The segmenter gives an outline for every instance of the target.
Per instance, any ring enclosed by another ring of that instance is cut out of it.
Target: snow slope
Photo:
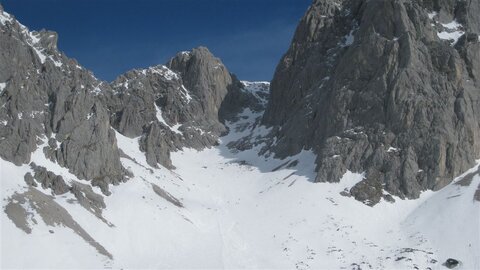
[[[372,208],[339,193],[363,179],[363,175],[348,172],[339,183],[313,183],[315,154],[306,150],[296,156],[281,160],[257,154],[262,145],[243,152],[231,151],[226,145],[232,141],[254,133],[259,136],[269,133],[267,128],[253,126],[260,114],[246,109],[237,122],[229,124],[231,133],[222,139],[219,146],[201,151],[186,149],[172,154],[175,170],[151,168],[146,162],[144,154],[139,151],[138,139],[130,139],[116,133],[118,144],[127,156],[121,162],[136,175],[132,180],[111,188],[112,196],[104,197],[106,206],[100,218],[81,206],[71,192],[51,199],[68,212],[79,226],[94,239],[94,243],[88,241],[72,228],[60,223],[53,226],[47,224],[41,214],[28,203],[20,204],[28,213],[28,233],[17,227],[7,215],[5,209],[16,195],[29,191],[22,176],[31,169],[26,165],[18,167],[0,159],[2,208],[1,223],[1,268],[229,268],[310,269],[390,269],[421,268],[443,269],[442,263],[449,257],[460,259],[462,269],[480,269],[479,249],[480,203],[473,198],[480,181],[474,167],[470,183],[461,177],[439,192],[424,192],[419,200],[402,200],[397,197],[395,203],[383,201]],[[42,147],[38,148],[31,160],[71,181],[78,179],[43,156]],[[266,91],[263,87],[248,84],[249,91]],[[112,258],[98,251],[98,245],[102,246]],[[50,191],[37,187],[40,192],[49,196]],[[101,194],[99,189],[93,188],[94,193]]]

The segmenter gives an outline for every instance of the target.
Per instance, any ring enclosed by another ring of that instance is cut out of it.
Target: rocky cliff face
[[[222,122],[230,110],[220,110],[225,99],[232,95],[242,95],[240,82],[230,74],[224,65],[205,48],[200,48],[178,54],[165,66],[161,65],[142,70],[131,70],[110,84],[99,80],[89,71],[80,66],[76,61],[68,58],[56,48],[57,34],[49,31],[31,32],[0,7],[0,157],[18,165],[30,163],[31,154],[40,147],[46,156],[68,170],[80,179],[91,180],[93,185],[101,186],[103,192],[108,194],[108,184],[117,184],[128,179],[131,174],[121,165],[120,157],[124,155],[117,147],[115,130],[130,138],[139,138],[140,148],[146,155],[148,163],[154,168],[160,164],[172,168],[169,153],[186,146],[199,149],[216,144],[218,136],[227,131]]]
[[[18,23],[13,17],[2,10],[0,14],[0,82],[1,87],[0,100],[0,120],[2,126],[0,130],[0,157],[18,164],[29,163],[31,153],[48,140],[48,145],[43,145],[49,158],[56,161],[59,165],[67,168],[80,179],[92,180],[94,184],[118,183],[126,179],[127,173],[121,165],[114,132],[110,127],[108,109],[95,97],[106,85],[95,78],[92,73],[79,66],[74,60],[69,59],[57,50],[56,45],[57,37],[56,33],[47,31],[31,32],[24,26]]]
[[[373,205],[381,199],[385,191],[402,197],[417,198],[422,190],[442,188],[457,175],[473,166],[480,153],[479,135],[480,45],[478,34],[480,30],[480,0],[465,1],[347,0],[341,1],[315,0],[298,26],[290,48],[278,65],[271,87],[271,100],[262,122],[275,128],[272,134],[278,137],[278,143],[274,146],[278,155],[283,156],[297,153],[303,148],[313,149],[318,154],[317,163],[318,174],[316,181],[337,182],[346,171],[365,172],[365,179],[350,190],[355,198]]]
[[[242,85],[226,68],[220,60],[212,55],[207,48],[200,47],[188,52],[181,52],[169,61],[167,66],[161,65],[142,70],[132,70],[119,77],[111,84],[113,91],[104,92],[104,96],[112,114],[111,119],[113,125],[119,132],[128,137],[140,137],[141,148],[146,154],[149,165],[156,167],[158,163],[168,167],[172,166],[169,156],[169,152],[185,147],[200,149],[216,144],[219,136],[227,131],[222,121],[229,110],[220,113],[220,109],[227,95],[241,94]]]

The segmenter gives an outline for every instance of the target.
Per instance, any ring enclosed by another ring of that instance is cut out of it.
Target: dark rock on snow
[[[34,172],[33,178],[29,172],[24,176],[26,183],[32,186],[36,186],[36,183],[31,180],[35,180],[41,184],[42,188],[47,189],[51,189],[54,194],[59,195],[67,193],[71,189],[65,182],[62,176],[57,175],[54,173],[41,166],[37,166],[33,161],[30,166]]]
[[[448,259],[447,259],[443,265],[448,268],[451,269],[452,269],[458,266],[460,262],[459,261],[455,259],[450,258]]]

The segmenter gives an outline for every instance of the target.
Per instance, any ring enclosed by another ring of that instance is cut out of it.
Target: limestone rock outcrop
[[[79,179],[89,180],[95,186],[99,186],[105,194],[109,194],[108,185],[124,182],[133,175],[121,165],[121,155],[116,138],[116,131],[130,138],[138,138],[140,149],[145,153],[148,164],[155,168],[161,164],[171,169],[170,152],[186,147],[198,149],[215,145],[219,136],[228,132],[223,122],[232,115],[232,110],[239,110],[248,100],[248,96],[241,91],[242,85],[227,69],[220,60],[212,55],[207,48],[200,47],[188,52],[182,52],[172,58],[166,66],[160,65],[140,70],[132,70],[120,76],[111,83],[100,81],[89,71],[79,65],[76,61],[65,56],[57,47],[57,33],[49,31],[31,32],[0,6],[0,157],[17,165],[30,163],[32,153],[38,149],[49,159],[66,168]],[[31,174],[24,177],[27,182],[34,184]],[[230,105],[225,107],[224,100]]]
[[[272,146],[280,157],[295,154],[304,148],[313,149],[317,154],[317,182],[337,182],[347,170],[365,173],[365,179],[350,191],[356,198],[369,204],[376,204],[385,192],[402,197],[417,198],[422,190],[436,190],[446,185],[456,176],[473,166],[480,153],[480,108],[478,103],[480,91],[480,44],[478,35],[480,31],[480,1],[432,0],[419,1],[399,0],[315,0],[301,21],[289,49],[280,62],[271,85],[270,101],[262,123],[275,129],[271,136],[277,136],[278,143]]]
[[[94,180],[94,183],[118,183],[126,179],[127,172],[121,165],[114,132],[110,126],[108,110],[95,96],[109,86],[95,78],[92,73],[81,67],[73,60],[68,58],[56,48],[57,34],[49,31],[31,32],[6,12],[0,11],[0,127],[0,157],[16,164],[29,163],[31,155],[41,144],[50,140],[51,146],[50,157],[81,179]]]

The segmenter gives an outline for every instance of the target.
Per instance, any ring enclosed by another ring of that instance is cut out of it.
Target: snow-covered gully
[[[174,170],[152,168],[148,165],[136,139],[130,139],[116,133],[118,144],[125,154],[122,163],[136,176],[127,182],[111,189],[112,195],[104,197],[106,208],[100,213],[81,205],[71,193],[53,197],[48,189],[29,187],[21,180],[30,167],[26,165],[19,167],[1,160],[1,174],[11,176],[2,183],[2,268],[49,268],[53,265],[60,268],[104,268],[198,268],[357,269],[414,269],[443,268],[442,263],[449,257],[459,259],[464,269],[479,269],[479,202],[473,199],[480,177],[476,175],[459,183],[455,182],[438,192],[424,192],[419,200],[404,200],[397,198],[395,204],[383,200],[373,208],[341,194],[363,178],[362,174],[348,172],[339,183],[313,183],[315,154],[306,150],[295,156],[283,160],[257,155],[261,145],[242,152],[231,151],[226,145],[256,131],[259,136],[266,131],[264,127],[253,128],[260,114],[246,109],[235,123],[230,123],[230,134],[222,138],[219,146],[201,151],[186,149],[172,154]],[[71,181],[79,181],[65,169],[45,158],[40,146],[31,159],[36,163],[54,171]],[[56,202],[58,211],[65,210],[70,218],[53,213],[42,212],[41,203]],[[45,196],[37,200],[28,195],[31,188]],[[102,194],[98,188],[93,188],[92,194]],[[260,91],[251,86],[251,91]]]

